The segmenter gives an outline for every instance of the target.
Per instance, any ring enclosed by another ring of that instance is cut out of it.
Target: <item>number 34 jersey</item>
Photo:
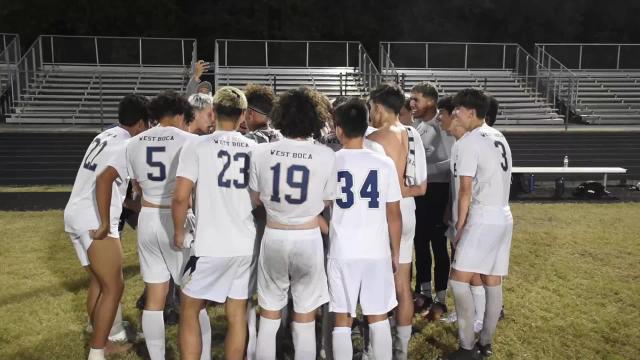
[[[457,142],[457,149],[454,160],[454,177],[468,176],[473,178],[472,201],[472,206],[504,207],[508,205],[511,178],[512,160],[511,150],[505,138],[501,132],[485,124],[468,133]]]
[[[277,142],[261,144],[256,147],[252,159],[250,189],[260,193],[260,198],[265,207],[269,219],[284,225],[297,225],[307,223],[324,211],[324,200],[333,200],[336,186],[334,165],[335,157],[333,150],[312,140],[295,140],[286,138]]]
[[[398,202],[403,199],[395,166],[390,158],[367,149],[342,149],[336,153],[336,171],[334,175],[338,180],[336,198],[334,202],[330,227],[330,245],[329,258],[342,259],[365,258],[369,259],[388,258],[390,254],[390,247],[386,208],[387,203]]]
[[[249,256],[253,254],[256,232],[249,189],[249,174],[252,161],[252,152],[257,143],[235,131],[224,131],[216,130],[213,134],[202,136],[197,140],[186,145],[180,155],[177,176],[191,180],[195,186],[195,211],[197,215],[194,251],[196,256],[223,257]]]
[[[113,127],[97,135],[87,149],[85,153],[76,176],[70,197],[64,211],[65,232],[80,232],[97,229],[99,225],[99,216],[95,196],[95,188],[96,178],[104,169],[113,157],[124,157],[126,143],[130,136],[129,132],[120,127]],[[112,189],[112,196],[110,212],[111,219],[119,218],[128,184],[126,177],[121,177],[116,180]]]

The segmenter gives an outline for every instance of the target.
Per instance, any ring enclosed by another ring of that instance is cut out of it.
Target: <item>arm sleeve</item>
[[[201,81],[197,81],[194,77],[191,77],[186,87],[185,92],[186,97],[190,97],[189,96],[194,94],[197,92],[197,88],[200,82]]]
[[[422,140],[418,133],[417,130],[413,129],[414,133],[414,137],[416,142],[415,147],[416,176],[416,180],[417,184],[421,184],[427,180],[427,175],[428,175],[426,155]]]
[[[383,173],[383,176],[387,177],[388,188],[387,199],[387,203],[399,201],[402,199],[402,195],[401,190],[394,163],[390,158],[385,158],[386,168]]]
[[[459,142],[457,152],[458,150],[458,157],[456,165],[457,171],[458,176],[466,176],[475,177],[478,165],[478,156],[477,149],[475,149],[470,138],[467,138]]]
[[[196,149],[196,141],[190,141],[184,145],[180,152],[179,161],[178,167],[176,172],[176,176],[184,177],[190,180],[195,184],[198,178],[198,159]]]

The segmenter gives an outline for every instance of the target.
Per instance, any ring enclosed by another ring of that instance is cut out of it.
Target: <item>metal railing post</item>
[[[94,37],[94,47],[95,51],[96,63],[98,66],[99,68],[100,64],[99,59],[98,40],[97,37]]]
[[[39,51],[40,63],[42,67],[43,62],[43,58],[42,43],[41,41],[38,41],[38,45]]]
[[[464,69],[467,69],[468,67],[468,44],[465,44],[465,56],[464,65]]]
[[[137,39],[139,40],[139,65],[143,66],[142,65],[142,38]]]
[[[503,50],[502,65],[502,69],[505,69],[506,67],[506,44],[503,45]]]
[[[620,69],[620,59],[621,49],[621,45],[618,45],[617,48],[617,54],[616,69]]]
[[[429,56],[428,45],[430,44],[426,43],[425,44],[425,69],[427,69],[429,68],[429,64],[428,60]]]
[[[347,40],[346,45],[346,66],[344,67],[349,67],[349,43]],[[358,48],[359,52],[360,52],[361,49],[360,45]]]
[[[104,129],[104,113],[103,96],[103,92],[102,75],[100,71],[99,73],[99,79],[100,93],[99,91],[100,97],[99,99],[100,103],[100,111],[101,125],[103,131]]]
[[[181,39],[181,46],[182,60],[182,64],[184,67],[185,63],[185,54],[184,41],[185,40]]]
[[[50,41],[51,53],[52,64],[55,64],[55,57],[53,41],[53,37],[49,37]],[[42,41],[43,38],[39,36],[38,41]]]
[[[306,66],[308,69],[309,65],[309,43],[307,40],[306,45]]]
[[[228,41],[225,40],[225,66],[228,66]]]
[[[582,61],[583,49],[583,45],[580,45],[579,48],[579,64],[578,68],[581,69],[582,69]]]
[[[516,59],[515,68],[518,72],[519,71],[519,67],[520,53],[520,47],[518,47],[516,53]]]
[[[265,56],[265,67],[267,67],[269,66],[268,57],[268,42],[266,41],[264,42]]]

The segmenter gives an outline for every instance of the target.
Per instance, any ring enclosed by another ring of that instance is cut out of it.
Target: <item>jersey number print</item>
[[[368,199],[368,208],[379,208],[378,174],[378,170],[370,170],[360,189],[359,196],[363,199]],[[336,199],[336,204],[343,209],[348,209],[354,205],[354,194],[352,190],[353,186],[353,176],[349,171],[343,170],[338,172],[338,182],[342,185],[344,179],[344,184],[341,188],[341,192],[347,199],[342,198]]]
[[[309,176],[309,170],[306,166],[300,165],[291,165],[286,170],[286,183],[290,188],[299,190],[298,196],[295,197],[289,194],[285,194],[284,198],[287,203],[297,205],[304,203],[307,199]],[[280,182],[281,164],[278,163],[270,168],[273,172],[273,185],[272,194],[270,200],[278,203],[281,201],[280,194]]]

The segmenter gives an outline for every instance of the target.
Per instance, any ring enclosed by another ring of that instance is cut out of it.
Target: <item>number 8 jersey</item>
[[[195,213],[197,214],[195,239],[195,256],[222,257],[248,256],[253,255],[256,232],[249,189],[249,173],[252,160],[251,154],[257,143],[235,131],[226,131],[216,130],[213,134],[204,136],[184,147],[179,162],[177,176],[191,180],[194,184],[195,198]]]
[[[454,176],[466,176],[473,177],[472,206],[503,207],[508,206],[511,179],[512,159],[510,148],[503,134],[496,129],[484,124],[468,133],[457,142],[457,159],[453,159],[455,163]]]
[[[286,138],[278,142],[261,144],[257,146],[253,152],[250,185],[252,190],[260,193],[260,198],[266,209],[268,218],[278,223],[286,225],[297,225],[307,223],[322,212],[325,200],[333,200],[336,186],[334,169],[335,157],[333,150],[312,140],[294,140]]]

